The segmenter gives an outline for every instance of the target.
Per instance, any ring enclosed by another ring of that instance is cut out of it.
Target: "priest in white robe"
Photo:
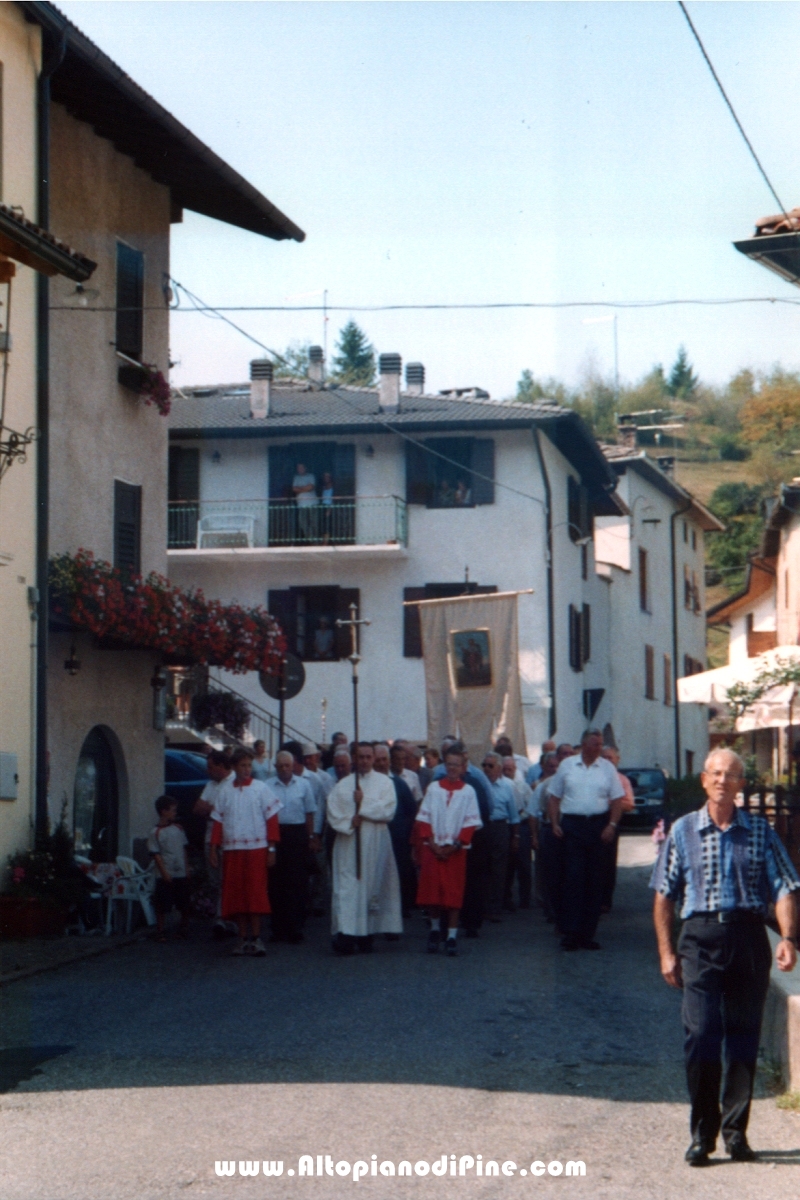
[[[327,805],[328,822],[336,834],[333,849],[332,929],[334,950],[341,954],[372,950],[372,936],[376,933],[399,935],[402,931],[401,897],[398,874],[388,827],[396,809],[396,792],[391,778],[373,771],[374,750],[369,743],[358,743],[356,759],[357,771],[339,781],[328,796]]]

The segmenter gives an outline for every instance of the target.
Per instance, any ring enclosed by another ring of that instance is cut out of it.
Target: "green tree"
[[[724,531],[709,535],[707,545],[707,560],[710,570],[710,581],[720,582],[732,593],[739,591],[744,585],[748,556],[757,551],[763,531],[762,501],[769,489],[764,486],[751,485],[744,482],[729,482],[718,486],[712,494],[709,504],[711,510],[726,526]]]
[[[552,378],[542,381],[538,380],[530,369],[525,368],[522,372],[517,384],[517,388],[514,402],[521,403],[539,403],[544,400],[566,405],[570,402],[567,390],[564,385]]]
[[[667,382],[666,389],[671,396],[682,399],[690,399],[696,391],[699,381],[688,359],[685,347],[681,346]]]
[[[284,361],[276,365],[274,373],[275,378],[305,378],[308,373],[310,342],[292,341],[281,354]]]
[[[341,330],[336,347],[337,354],[333,357],[333,378],[335,382],[359,386],[371,386],[375,381],[375,351],[364,332],[352,318]]]

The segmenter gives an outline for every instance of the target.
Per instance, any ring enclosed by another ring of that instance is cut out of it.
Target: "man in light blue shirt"
[[[519,846],[518,834],[520,818],[512,785],[502,774],[503,760],[497,752],[488,752],[483,759],[482,768],[489,785],[490,799],[489,842],[489,897],[488,918],[493,923],[500,923],[510,853],[516,853]]]
[[[309,851],[316,849],[314,822],[317,809],[317,802],[309,782],[295,773],[294,755],[288,750],[281,750],[276,757],[277,776],[267,784],[282,802],[279,814],[280,838],[276,848],[276,864],[269,874],[269,892],[272,911],[272,941],[283,941],[293,944],[303,941],[302,929],[305,918],[308,883]]]

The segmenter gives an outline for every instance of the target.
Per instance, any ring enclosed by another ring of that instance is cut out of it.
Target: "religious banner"
[[[472,761],[479,764],[484,753],[500,735],[508,736],[517,751],[524,753],[526,743],[523,725],[518,653],[517,592],[474,595],[416,602],[419,607],[426,686],[428,744],[439,746],[444,736],[454,734],[464,741]]]

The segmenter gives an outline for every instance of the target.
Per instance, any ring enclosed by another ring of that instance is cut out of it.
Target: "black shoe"
[[[446,941],[446,955],[449,957],[458,957],[457,940],[455,937],[452,938],[448,937]]]
[[[428,954],[434,954],[438,953],[441,936],[439,930],[431,930],[428,937],[427,950]]]
[[[465,932],[465,936],[470,939],[474,939],[479,937],[479,933],[477,929],[473,928],[467,928]]]
[[[355,954],[355,939],[346,935],[339,933],[332,940],[332,948],[335,953],[341,956],[351,956]]]
[[[395,942],[400,940],[401,935],[398,933],[384,933],[384,939],[389,942]]]
[[[726,1150],[732,1161],[739,1162],[748,1162],[757,1161],[758,1155],[749,1145],[745,1135],[740,1133],[735,1133],[726,1143]]]
[[[685,1160],[690,1166],[697,1167],[707,1166],[709,1162],[709,1154],[714,1147],[708,1143],[697,1137],[695,1137],[685,1154]]]
[[[358,951],[363,954],[372,953],[373,951],[373,939],[372,935],[356,938]]]
[[[601,946],[597,941],[589,939],[584,939],[579,942],[579,948],[586,950],[600,950]]]
[[[211,932],[213,940],[223,940],[229,935],[225,925],[221,920],[216,920],[212,926]]]
[[[577,938],[573,936],[565,935],[561,940],[561,947],[567,951],[574,951],[580,949],[580,944]]]

